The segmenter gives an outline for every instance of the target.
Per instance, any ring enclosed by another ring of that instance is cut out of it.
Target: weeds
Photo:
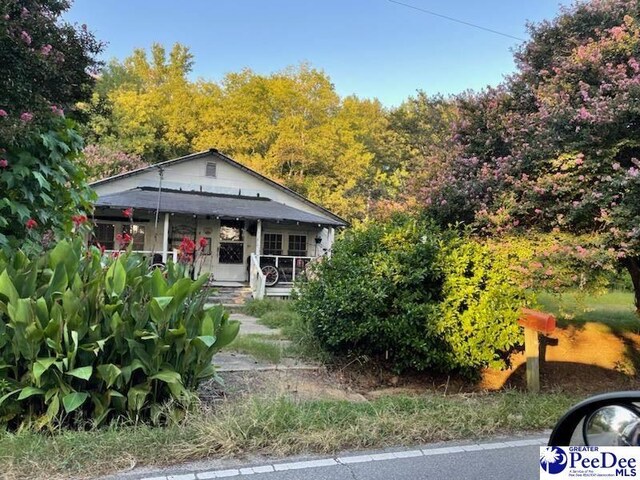
[[[558,393],[531,395],[514,391],[492,394],[443,396],[439,395],[382,397],[368,402],[353,402],[330,400],[296,401],[286,397],[271,398],[251,397],[240,403],[226,403],[214,410],[206,408],[189,414],[181,424],[160,428],[143,425],[135,427],[124,426],[104,428],[86,432],[68,430],[49,435],[26,430],[0,435],[0,468],[5,478],[63,478],[101,475],[136,466],[151,465],[159,466],[198,459],[227,457],[250,453],[277,456],[304,453],[330,454],[345,449],[376,448],[460,439],[468,440],[497,435],[550,428],[568,407],[580,399],[574,396]]]

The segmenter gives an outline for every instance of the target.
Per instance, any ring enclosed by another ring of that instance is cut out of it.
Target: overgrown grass
[[[579,325],[588,322],[598,322],[606,325],[616,332],[622,332],[627,331],[640,333],[640,320],[635,312],[633,293],[626,291],[612,291],[603,295],[595,296],[590,296],[577,292],[569,292],[559,296],[546,293],[538,293],[538,300],[543,310],[557,315],[559,326],[566,326],[570,324]]]
[[[249,299],[243,307],[243,312],[249,315],[262,318],[264,314],[268,312],[285,311],[292,311],[291,301],[287,300],[281,300],[269,298],[265,298],[261,300]]]
[[[151,465],[159,466],[192,460],[236,456],[249,453],[275,456],[304,453],[330,454],[345,449],[374,448],[418,444],[447,440],[484,438],[494,435],[539,430],[552,427],[565,410],[579,399],[571,395],[556,393],[533,395],[512,391],[498,394],[438,396],[394,396],[379,398],[370,402],[351,403],[347,401],[322,400],[301,402],[286,398],[250,398],[241,403],[228,403],[216,409],[191,414],[182,424],[164,428],[155,428],[147,426],[109,428],[85,432],[64,431],[50,435],[28,431],[0,434],[0,470],[5,478],[46,478],[93,477],[136,466]]]
[[[286,354],[313,361],[327,363],[331,361],[331,355],[321,349],[314,337],[310,325],[301,318],[294,310],[294,301],[269,299],[248,301],[244,308],[245,313],[259,318],[259,323],[272,328],[278,328],[286,338],[292,341],[292,345],[286,349]]]
[[[276,364],[281,362],[284,350],[283,346],[281,345],[276,336],[253,334],[248,335],[240,335],[229,345],[224,350],[234,351],[240,353],[252,355],[257,360],[265,361]]]

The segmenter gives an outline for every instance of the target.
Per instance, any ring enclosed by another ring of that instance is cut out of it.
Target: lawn
[[[572,324],[577,325],[589,322],[595,322],[605,324],[617,333],[625,331],[640,333],[640,320],[635,313],[633,293],[625,291],[614,291],[598,296],[590,296],[575,291],[558,296],[545,293],[538,293],[538,301],[542,310],[555,314],[558,320],[558,325],[562,327]]]

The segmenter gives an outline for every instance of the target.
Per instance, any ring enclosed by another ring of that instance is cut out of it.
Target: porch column
[[[162,255],[162,262],[166,264],[168,257],[169,235],[169,224],[170,214],[165,212],[163,227],[163,232]]]
[[[328,233],[329,248],[328,255],[330,258],[332,251],[333,245],[335,238],[335,229],[332,227],[330,227]]]
[[[262,247],[262,222],[259,218],[259,220],[257,220],[256,239],[256,255],[259,257],[261,253]]]

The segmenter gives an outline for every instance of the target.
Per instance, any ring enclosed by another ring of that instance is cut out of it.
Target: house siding
[[[164,170],[163,188],[190,191],[203,191],[212,193],[251,196],[261,196],[322,217],[328,218],[325,212],[286,192],[250,174],[212,154],[182,162],[167,165]],[[150,169],[125,177],[106,182],[92,185],[98,195],[104,195],[116,193],[140,187],[149,187],[158,188],[159,182],[159,175],[157,169]],[[210,162],[216,162],[216,178],[206,176],[206,165]]]

